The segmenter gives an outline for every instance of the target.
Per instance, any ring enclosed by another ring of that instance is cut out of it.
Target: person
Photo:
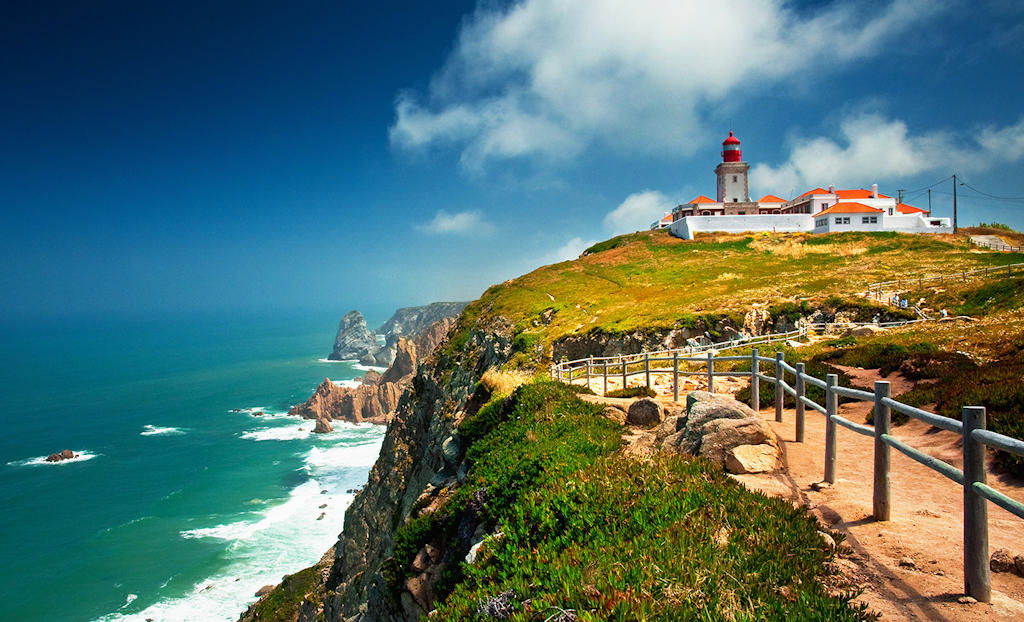
[[[943,307],[940,311],[940,314],[941,318],[946,318],[948,317],[948,313],[946,309],[944,308]]]
[[[879,325],[880,318],[879,314],[875,314],[872,320],[873,323],[877,325],[878,323]]]

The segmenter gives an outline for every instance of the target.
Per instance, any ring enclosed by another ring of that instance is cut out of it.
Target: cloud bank
[[[838,138],[816,137],[796,140],[786,161],[779,165],[757,164],[751,169],[750,180],[757,193],[773,193],[785,195],[819,186],[866,187],[876,181],[892,180],[928,172],[972,172],[988,170],[999,162],[1014,162],[1024,157],[1024,118],[1012,125],[1001,127],[991,126],[961,133],[944,130],[931,131],[912,135],[904,121],[873,113],[858,113],[847,117],[840,124]]]
[[[503,8],[486,2],[463,24],[452,54],[433,78],[427,93],[402,92],[396,100],[396,119],[389,132],[393,145],[405,149],[449,147],[459,150],[462,166],[477,171],[493,161],[532,159],[552,163],[576,157],[595,144],[636,151],[688,153],[708,138],[703,128],[708,109],[738,90],[779,86],[810,69],[841,66],[862,57],[883,53],[889,40],[917,26],[941,4],[915,0],[892,0],[886,3],[840,2],[803,14],[783,0],[733,0],[720,2],[645,0],[523,0]],[[724,34],[743,45],[722,45]]]
[[[648,229],[652,222],[661,219],[665,212],[671,211],[678,203],[660,192],[652,190],[644,190],[630,195],[604,218],[604,226],[611,233],[618,234]]]

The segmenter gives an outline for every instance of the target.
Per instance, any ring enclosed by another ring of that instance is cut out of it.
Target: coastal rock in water
[[[254,595],[256,597],[261,597],[271,592],[275,589],[275,585],[265,585],[257,590]]]
[[[59,462],[61,461],[75,458],[76,456],[72,450],[66,449],[58,453],[50,454],[45,460],[48,462]]]
[[[330,424],[330,420],[322,417],[318,417],[313,432],[316,433],[326,433],[333,432],[333,428]]]
[[[346,314],[340,322],[333,349],[328,360],[337,360],[358,359],[377,350],[378,348],[376,337],[368,328],[362,314],[354,310]]]

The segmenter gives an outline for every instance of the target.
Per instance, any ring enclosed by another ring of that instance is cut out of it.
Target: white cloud
[[[910,133],[905,122],[875,113],[855,113],[842,121],[839,128],[840,140],[822,137],[797,140],[785,162],[777,166],[758,164],[750,172],[751,186],[756,194],[773,193],[785,196],[819,186],[866,187],[878,180],[892,180],[927,172],[978,171],[988,169],[996,163],[1017,160],[1024,157],[1024,118],[1016,124],[1002,128],[989,127],[961,135],[946,131],[933,131],[915,135]]]
[[[562,246],[543,257],[540,263],[543,265],[576,259],[581,255],[583,251],[597,243],[597,240],[584,240],[580,237],[573,237]]]
[[[444,210],[439,210],[431,221],[415,227],[420,230],[431,234],[478,235],[488,235],[494,232],[494,225],[486,220],[480,212],[473,210],[451,213]]]
[[[736,0],[710,3],[698,0],[521,0],[505,8],[486,2],[463,25],[453,51],[425,94],[401,93],[396,102],[396,121],[390,129],[392,143],[402,148],[452,145],[461,151],[462,165],[475,170],[494,160],[537,158],[548,162],[572,158],[596,143],[642,151],[691,152],[708,138],[703,129],[705,111],[739,90],[781,85],[813,68],[815,72],[886,51],[886,42],[919,23],[942,4],[916,0],[892,0],[882,7],[864,2],[838,2],[802,15],[786,0]]]
[[[677,204],[660,192],[652,190],[645,190],[630,195],[604,218],[604,225],[610,232],[618,234],[648,229],[651,224],[673,208]]]

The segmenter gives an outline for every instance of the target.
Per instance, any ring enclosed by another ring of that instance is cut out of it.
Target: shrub
[[[654,397],[658,396],[654,390],[644,386],[639,386],[637,387],[630,387],[609,391],[605,397],[616,398]]]

